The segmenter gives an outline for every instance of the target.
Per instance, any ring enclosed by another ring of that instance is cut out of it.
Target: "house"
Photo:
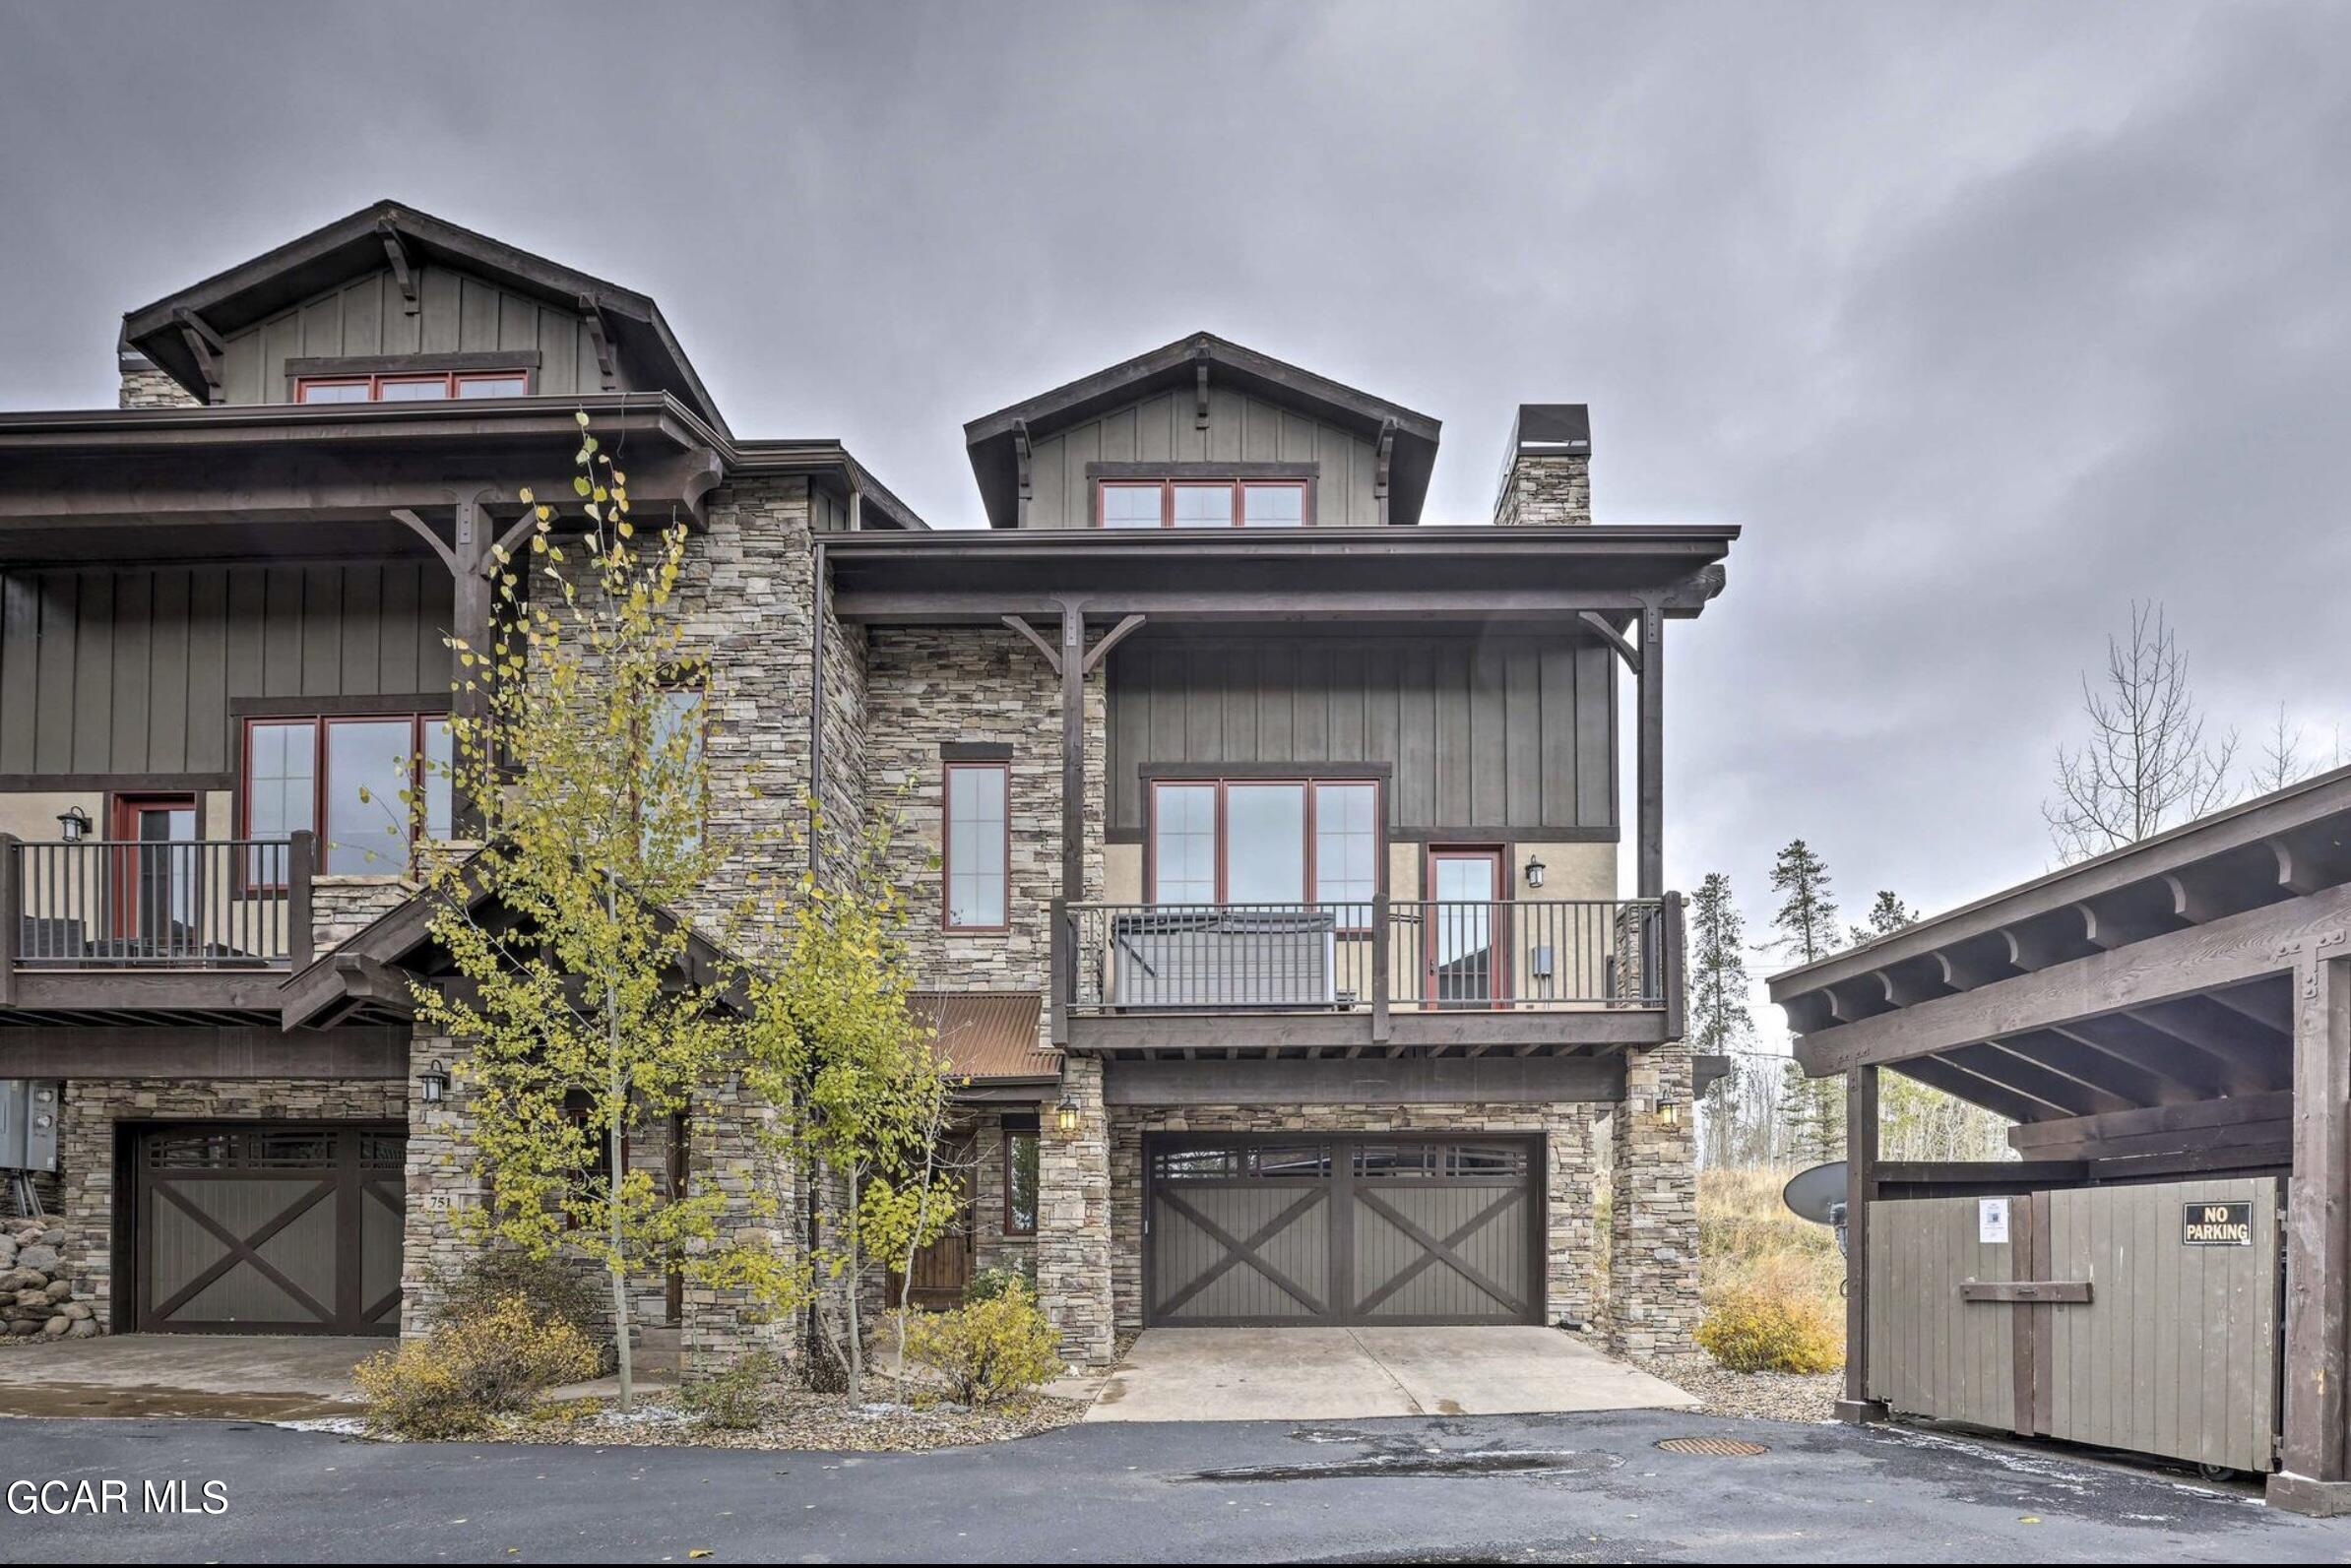
[[[57,1203],[76,1289],[113,1330],[397,1333],[456,1252],[450,1213],[475,1198],[458,1042],[417,1034],[408,984],[433,970],[403,831],[364,809],[447,738],[449,649],[487,624],[490,552],[522,516],[518,486],[562,487],[580,409],[607,446],[625,444],[635,502],[692,525],[680,612],[702,670],[713,830],[789,829],[812,793],[838,823],[903,808],[892,867],[913,908],[920,1005],[957,1065],[979,1165],[967,1223],[917,1269],[926,1299],[952,1299],[973,1267],[1024,1261],[1076,1360],[1104,1361],[1120,1329],[1187,1324],[1573,1322],[1643,1353],[1684,1349],[1696,1307],[1690,1101],[1718,1067],[1682,1046],[1681,905],[1662,880],[1665,634],[1718,595],[1735,528],[1593,525],[1590,421],[1581,405],[1522,405],[1491,520],[1425,522],[1438,420],[1203,332],[975,418],[964,430],[984,528],[930,529],[837,442],[734,435],[652,298],[387,201],[125,315],[121,408],[0,415],[0,1076],[64,1082]],[[727,1085],[632,1156],[687,1186],[737,1181],[754,1154]],[[724,1355],[773,1332],[727,1291],[648,1283],[645,1308],[685,1355]],[[1606,1298],[1596,1269],[1601,1191],[1614,1192]],[[1635,777],[1619,781],[1620,724],[1635,731]],[[731,865],[713,909],[763,868]],[[425,835],[448,833],[447,802],[427,800]]]

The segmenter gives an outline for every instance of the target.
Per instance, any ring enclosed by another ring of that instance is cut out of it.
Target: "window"
[[[646,847],[650,849],[656,823],[670,815],[665,794],[698,781],[705,744],[705,693],[699,679],[683,680],[660,693],[645,755],[637,805]],[[689,853],[699,847],[705,801],[696,799],[678,829],[676,849]]]
[[[298,377],[293,393],[296,403],[418,402],[519,397],[530,395],[529,373],[518,370],[398,373],[369,375]]]
[[[946,764],[943,859],[945,870],[944,925],[951,930],[1000,930],[1006,926],[1009,871],[1007,810],[1009,764],[1000,762]]]
[[[1161,904],[1314,904],[1342,906],[1341,927],[1360,930],[1370,925],[1369,902],[1379,893],[1382,827],[1379,784],[1372,781],[1157,781],[1151,791],[1152,903]]]
[[[446,769],[452,757],[448,722],[441,715],[249,719],[246,727],[240,798],[245,839],[279,841],[297,831],[317,831],[323,839],[322,869],[331,874],[395,873],[408,867],[413,800],[421,800],[426,837],[446,838],[452,829],[452,800]],[[246,872],[249,885],[269,887],[282,877],[282,859],[256,846]]]
[[[1303,527],[1306,521],[1308,480],[1303,479],[1180,479],[1106,480],[1099,483],[1098,513],[1102,527],[1114,529],[1155,528]]]
[[[1040,1179],[1040,1135],[1036,1126],[1007,1117],[1003,1128],[1004,1150],[1004,1202],[1003,1228],[1006,1235],[1035,1235],[1038,1225]]]

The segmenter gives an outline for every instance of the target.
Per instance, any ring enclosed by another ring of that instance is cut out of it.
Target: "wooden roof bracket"
[[[1023,637],[1039,651],[1053,673],[1057,675],[1062,672],[1062,660],[1059,651],[1053,643],[1047,641],[1023,616],[1007,614],[1000,617],[1002,623]]]
[[[415,511],[405,508],[394,508],[390,515],[425,541],[453,576],[459,575],[463,570],[454,551]]]
[[[1640,673],[1643,663],[1641,651],[1626,630],[1620,629],[1604,613],[1594,610],[1579,611],[1579,619],[1606,640],[1632,673]],[[1382,495],[1383,521],[1385,500]]]
[[[591,337],[600,369],[602,391],[618,391],[614,354],[606,332],[601,305],[589,295],[584,293],[577,296],[577,306]]]
[[[1389,521],[1390,474],[1397,422],[1392,416],[1382,421],[1375,448],[1375,476],[1374,495],[1376,503],[1378,524],[1385,526]]]
[[[1204,431],[1210,426],[1209,383],[1210,345],[1202,344],[1194,346],[1196,408],[1195,428]]]
[[[1117,644],[1146,622],[1147,617],[1139,613],[1125,616],[1088,651],[1082,662],[1081,673],[1090,675]]]
[[[1027,420],[1017,418],[1012,421],[1011,434],[1017,472],[1018,527],[1028,527],[1029,511],[1033,493],[1032,449]]]
[[[420,307],[418,287],[414,270],[405,242],[394,223],[388,219],[380,219],[374,227],[381,238],[389,267],[406,301],[406,314],[416,315]]]
[[[184,306],[173,310],[173,318],[180,330],[207,387],[207,404],[221,405],[226,402],[221,374],[221,360],[225,351],[224,342],[199,315]]]

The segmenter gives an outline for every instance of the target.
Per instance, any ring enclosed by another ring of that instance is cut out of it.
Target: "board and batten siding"
[[[319,564],[53,569],[0,573],[0,776],[60,778],[93,775],[230,774],[235,769],[229,704],[241,698],[307,698],[333,699],[437,693],[448,689],[452,587],[437,562],[380,561]]]
[[[1400,837],[1454,837],[1466,832],[1521,839],[1608,839],[1617,834],[1615,657],[1595,640],[1521,635],[1374,637],[1186,640],[1137,638],[1112,651],[1108,674],[1110,836],[1136,842],[1144,829],[1142,770],[1214,769],[1218,765],[1387,765],[1389,832]]]
[[[222,380],[226,401],[238,405],[284,403],[292,399],[286,365],[291,359],[479,353],[511,349],[537,355],[535,392],[546,396],[598,391],[604,384],[594,345],[578,312],[520,294],[447,266],[427,265],[416,268],[417,302],[413,310],[387,268],[322,292],[300,304],[224,337]],[[631,390],[624,375],[617,390]]]
[[[1207,427],[1199,428],[1196,396],[1189,391],[1163,393],[1035,440],[1032,450],[1032,493],[1027,527],[1045,529],[1092,527],[1093,498],[1087,466],[1103,462],[1271,462],[1318,464],[1314,509],[1318,526],[1375,527],[1380,522],[1375,494],[1375,445],[1370,439],[1258,398],[1211,384]]]

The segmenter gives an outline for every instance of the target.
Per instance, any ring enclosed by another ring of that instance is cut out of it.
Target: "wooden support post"
[[[1084,903],[1084,832],[1086,780],[1084,746],[1085,627],[1078,600],[1062,600],[1058,664],[1061,685],[1062,795],[1061,896],[1071,906]]]
[[[0,833],[0,1007],[14,1003],[16,968],[22,937],[23,911],[22,876],[19,851],[21,841],[14,835]]]
[[[2268,1483],[2269,1501],[2304,1513],[2351,1513],[2351,1471],[2346,1468],[2346,1380],[2351,1368],[2351,954],[2339,930],[2306,943],[2294,954],[2293,1172],[2289,1190],[2282,1472]]]
[[[316,868],[316,836],[312,830],[296,830],[288,835],[288,853],[286,918],[286,946],[290,969],[297,972],[307,967],[315,957],[313,917],[312,881]]]
[[[1644,898],[1662,897],[1664,886],[1662,851],[1664,706],[1662,645],[1663,611],[1653,602],[1644,606],[1639,617],[1641,659],[1636,678],[1637,702],[1637,896]]]
[[[1075,931],[1071,923],[1069,903],[1056,896],[1049,904],[1049,994],[1048,1000],[1048,1038],[1055,1046],[1065,1046],[1068,1038],[1068,1012],[1073,996],[1076,968]]]
[[[1388,897],[1381,893],[1372,900],[1370,957],[1371,970],[1370,980],[1371,1035],[1373,1043],[1385,1045],[1390,1036],[1391,979],[1391,910]]]
[[[494,583],[481,569],[493,533],[478,498],[460,501],[456,507],[452,566],[453,588],[453,635],[477,656],[471,669],[458,662],[454,669],[453,716],[466,723],[477,744],[488,721],[491,648],[494,642]],[[483,818],[480,802],[462,797],[453,801],[453,836],[461,841],[479,837]]]
[[[1681,1040],[1686,1033],[1685,935],[1684,901],[1678,893],[1665,898],[1661,907],[1654,973],[1645,974],[1644,989],[1661,998],[1666,1016],[1666,1039]]]
[[[1869,1223],[1869,1205],[1875,1198],[1879,1144],[1879,1068],[1868,1065],[1847,1072],[1847,1341],[1845,1397],[1835,1407],[1838,1419],[1857,1422],[1882,1417],[1883,1407],[1870,1399],[1868,1344],[1871,1229]]]

